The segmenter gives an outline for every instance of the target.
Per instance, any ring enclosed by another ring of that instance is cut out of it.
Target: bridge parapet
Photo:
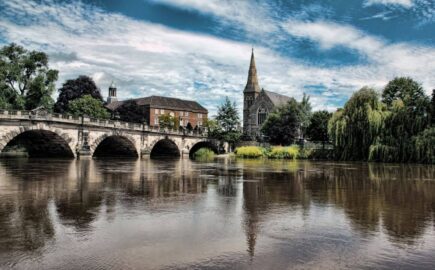
[[[120,129],[161,134],[183,136],[189,136],[207,138],[207,132],[198,132],[183,130],[184,131],[169,129],[165,129],[154,126],[150,126],[143,124],[113,120],[101,119],[86,117],[77,117],[72,115],[64,114],[40,112],[17,110],[0,110],[0,119],[9,120],[21,120],[46,121],[79,125],[89,127],[97,127],[115,129]]]

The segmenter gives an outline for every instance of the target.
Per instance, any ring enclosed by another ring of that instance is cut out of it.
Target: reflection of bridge
[[[30,157],[50,157],[117,156],[134,157],[152,155],[162,155],[179,156],[185,154],[190,155],[202,147],[207,147],[216,152],[226,150],[226,144],[218,148],[218,143],[207,138],[205,133],[157,129],[141,124],[107,120],[102,120],[83,117],[74,117],[69,115],[49,114],[42,112],[16,111],[0,111],[0,153],[8,152],[16,146],[25,147]]]

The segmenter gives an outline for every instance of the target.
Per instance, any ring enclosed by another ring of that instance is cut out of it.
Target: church
[[[291,98],[287,96],[283,95],[260,88],[258,80],[256,66],[255,62],[254,51],[252,50],[247,82],[243,92],[244,96],[243,111],[243,131],[244,135],[254,139],[258,138],[260,135],[260,130],[269,113],[274,110],[275,107],[286,104]]]

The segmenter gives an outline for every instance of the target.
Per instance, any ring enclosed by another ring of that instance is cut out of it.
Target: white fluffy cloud
[[[370,5],[377,5],[375,4],[382,5],[398,5],[409,8],[410,7],[413,5],[413,0],[366,0],[365,5],[369,6]]]
[[[16,42],[28,48],[49,52],[51,66],[61,71],[59,83],[82,74],[92,76],[105,95],[111,81],[115,80],[118,87],[118,95],[121,99],[151,95],[161,95],[198,100],[213,113],[226,95],[237,101],[241,109],[242,93],[247,75],[251,44],[227,40],[203,34],[177,30],[160,25],[132,19],[119,14],[109,13],[84,4],[59,4],[44,1],[44,5],[29,1],[10,0],[4,4],[4,8],[0,13],[0,35],[8,42]],[[275,22],[274,26],[285,30],[286,38],[305,38],[315,41],[324,50],[339,46],[355,51],[367,58],[367,63],[349,66],[327,67],[306,64],[303,60],[286,57],[264,47],[256,47],[256,60],[261,87],[298,98],[311,86],[324,88],[321,93],[312,94],[312,101],[315,109],[334,109],[350,96],[352,92],[365,85],[380,87],[395,76],[411,76],[419,80],[428,90],[435,85],[434,49],[407,44],[392,44],[351,27],[328,22],[308,22],[293,20],[285,23]],[[204,5],[217,16],[234,16],[223,12],[229,7],[218,7],[214,1]],[[250,11],[240,8],[240,12],[250,17]],[[18,17],[22,18],[19,23],[14,20]],[[197,2],[183,0],[188,4]]]

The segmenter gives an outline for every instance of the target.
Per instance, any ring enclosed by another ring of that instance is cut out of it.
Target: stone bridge
[[[217,153],[227,152],[228,144],[208,139],[205,133],[169,130],[160,129],[141,124],[109,120],[96,119],[85,117],[74,117],[70,115],[54,114],[39,111],[10,111],[0,110],[0,154],[4,156],[16,150],[25,148],[28,156],[33,157],[120,157],[175,156],[191,155],[200,148],[206,147]]]

